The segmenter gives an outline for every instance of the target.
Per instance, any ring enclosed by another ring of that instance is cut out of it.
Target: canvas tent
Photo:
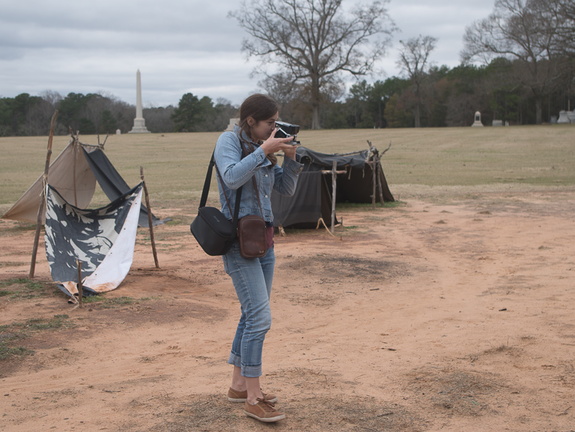
[[[47,182],[58,191],[66,201],[79,208],[86,208],[90,203],[95,192],[96,182],[100,185],[107,197],[112,201],[131,190],[105,154],[101,146],[93,146],[80,143],[73,139],[50,165]],[[11,208],[1,218],[24,221],[36,222],[44,185],[43,176],[40,176]],[[148,216],[146,207],[142,205],[138,224],[143,227],[148,227]],[[154,225],[165,222],[152,215],[152,221]]]
[[[143,182],[105,206],[97,209],[81,209],[68,203],[56,189],[50,185],[46,185],[45,239],[46,255],[53,280],[63,292],[73,298],[79,294],[78,282],[78,271],[81,270],[82,290],[83,295],[103,293],[117,288],[129,271],[132,264],[142,198]]]
[[[272,207],[274,215],[274,223],[275,227],[315,228],[320,218],[326,223],[330,222],[332,205],[332,187],[331,172],[334,160],[338,171],[346,172],[337,176],[337,183],[336,202],[369,203],[373,202],[374,177],[376,181],[375,186],[376,201],[382,196],[384,201],[395,201],[390,191],[375,149],[361,151],[345,154],[326,154],[313,151],[305,147],[298,147],[297,152],[297,158],[305,166],[300,175],[295,193],[292,197],[283,196],[275,192],[272,195]],[[373,170],[375,165],[375,177]]]
[[[154,258],[158,267],[153,237],[153,231],[149,226],[149,217],[154,225],[166,222],[150,214],[142,202],[142,196],[145,186],[143,182],[134,188],[130,188],[103,152],[103,146],[84,145],[75,137],[50,165],[46,175],[42,175],[2,217],[8,219],[44,223],[46,254],[53,280],[63,292],[72,297],[78,294],[78,270],[82,275],[82,284],[88,293],[95,294],[115,289],[122,281],[129,271],[132,261],[138,225],[150,228]],[[95,192],[96,181],[111,201],[107,206],[96,209],[87,209]],[[37,227],[31,270],[32,277],[35,262],[39,231]],[[42,214],[38,214],[41,207]]]

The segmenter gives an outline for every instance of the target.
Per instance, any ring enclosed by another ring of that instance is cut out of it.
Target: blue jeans
[[[246,377],[258,377],[262,375],[262,356],[263,344],[266,334],[271,326],[270,298],[275,264],[275,254],[272,246],[263,258],[245,259],[240,254],[237,241],[223,257],[225,271],[231,278],[241,306],[241,315],[233,342],[228,363],[241,368],[242,375]]]

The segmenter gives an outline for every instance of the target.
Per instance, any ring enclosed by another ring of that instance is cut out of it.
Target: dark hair
[[[246,133],[251,139],[251,131],[247,120],[250,116],[257,122],[267,120],[276,115],[279,110],[279,106],[277,102],[269,96],[257,93],[246,98],[240,107],[240,114],[239,125],[242,131]],[[250,144],[246,147],[246,143],[241,140],[246,153],[251,153],[256,149]],[[270,154],[266,157],[275,165],[277,163],[277,159],[274,154]]]
[[[279,107],[276,101],[267,95],[261,94],[254,94],[245,99],[240,108],[240,114],[239,127],[249,136],[251,136],[250,131],[250,127],[247,122],[248,117],[252,117],[257,122],[266,120],[271,118],[279,111]]]

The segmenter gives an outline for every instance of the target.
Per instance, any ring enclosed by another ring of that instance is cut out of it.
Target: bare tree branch
[[[401,47],[399,59],[397,63],[401,70],[407,74],[414,87],[415,99],[414,115],[415,123],[415,127],[421,127],[421,87],[428,68],[428,62],[431,51],[435,48],[437,38],[419,35],[418,37],[409,39],[408,41],[400,41]]]
[[[344,11],[341,0],[252,0],[243,2],[240,10],[230,12],[229,16],[234,17],[249,36],[243,43],[243,51],[250,57],[257,57],[266,70],[271,64],[276,70],[287,72],[295,81],[301,81],[310,92],[309,100],[312,107],[312,128],[320,128],[319,115],[322,87],[328,83],[335,81],[329,77],[345,72],[355,75],[365,75],[371,71],[375,62],[385,53],[385,49],[395,28],[384,6],[389,0],[376,0],[367,5],[356,5],[351,11]]]
[[[517,79],[530,89],[536,100],[536,121],[539,125],[542,121],[542,108],[543,98],[549,93],[561,72],[561,62],[556,59],[557,45],[560,40],[558,32],[565,22],[565,17],[560,13],[559,4],[569,5],[574,0],[496,0],[493,13],[488,18],[477,21],[467,28],[464,37],[464,48],[461,53],[462,62],[467,62],[478,59],[486,63],[495,58],[500,57],[516,60],[519,65]]]

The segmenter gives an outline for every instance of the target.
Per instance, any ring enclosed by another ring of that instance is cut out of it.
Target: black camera
[[[275,135],[276,138],[285,138],[293,136],[294,137],[293,144],[301,144],[296,139],[300,129],[300,126],[283,122],[276,122],[276,126],[278,129]]]

